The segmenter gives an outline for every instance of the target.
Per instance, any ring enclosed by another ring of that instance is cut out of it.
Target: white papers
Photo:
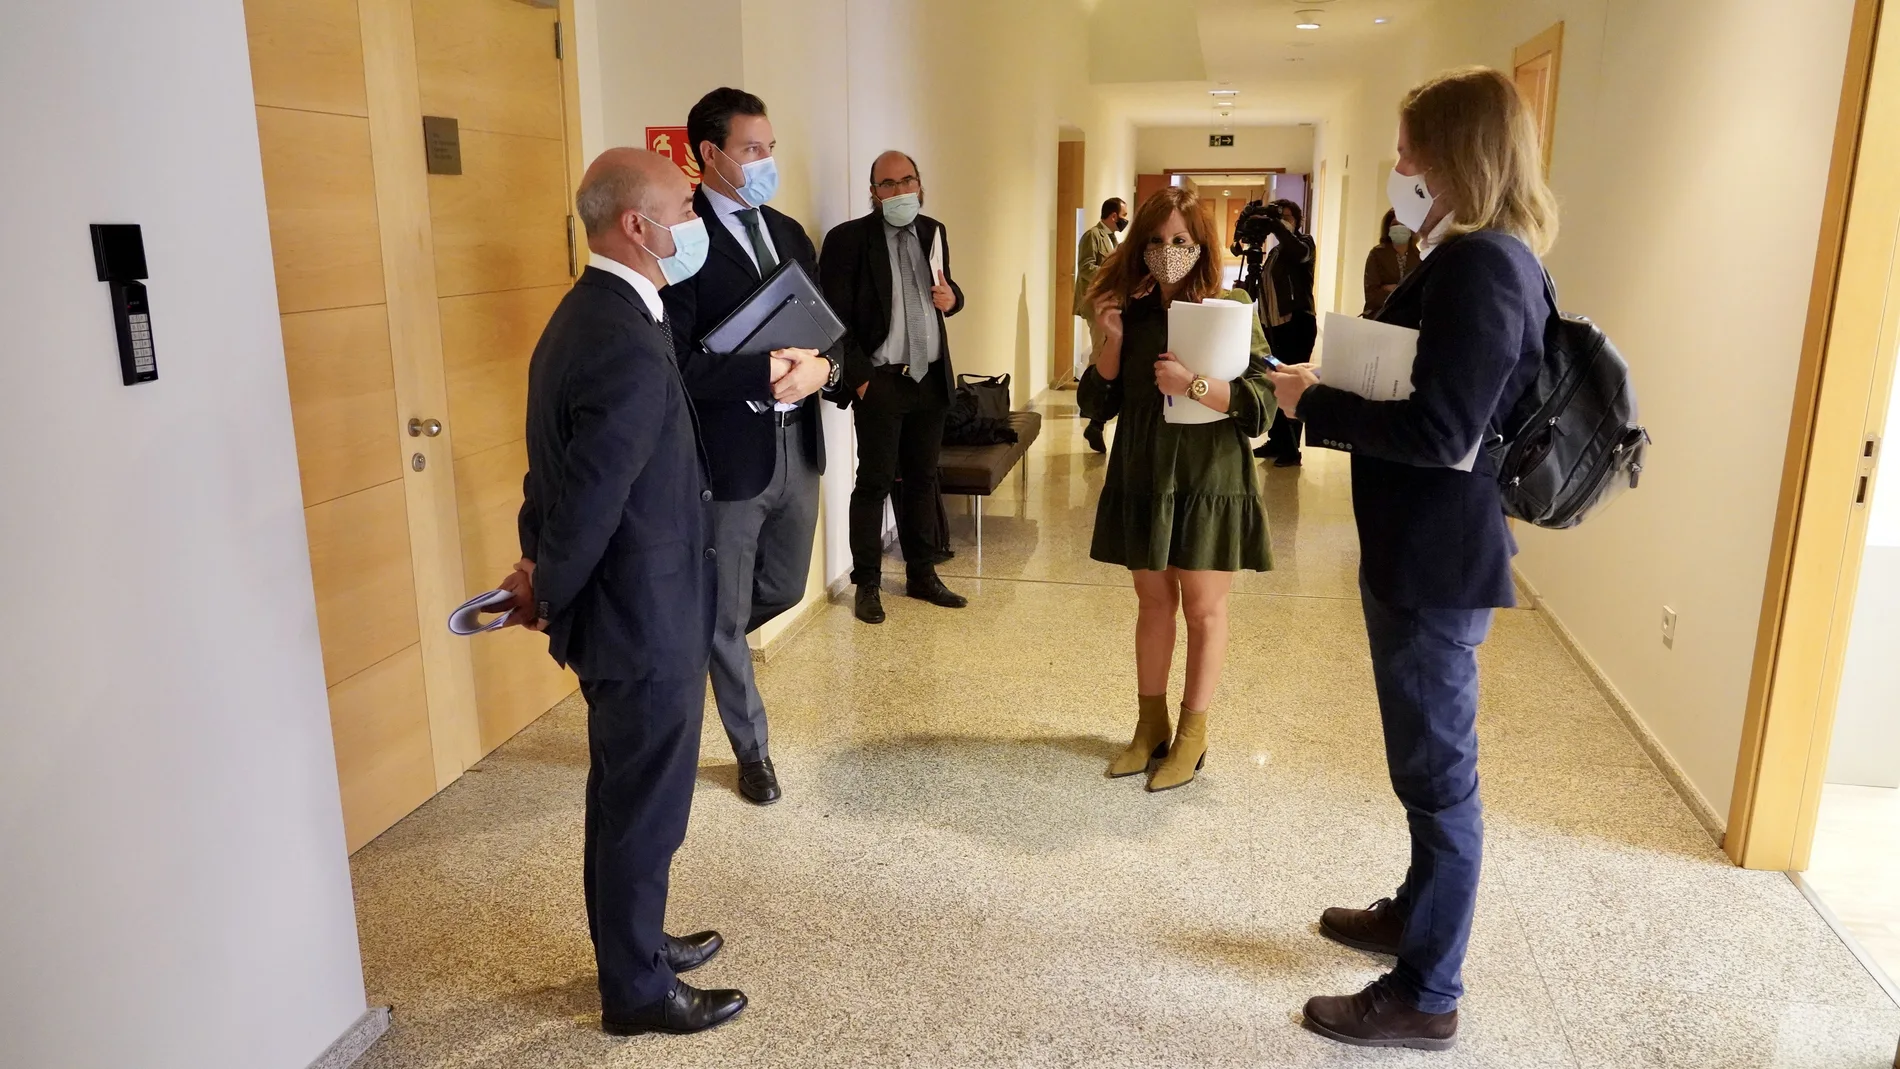
[[[500,628],[505,624],[515,599],[515,594],[502,590],[492,590],[470,599],[451,613],[448,620],[449,630],[458,635],[473,635]],[[484,623],[479,619],[484,613],[501,613],[489,622]]]
[[[944,249],[947,238],[946,228],[939,227],[936,236],[936,241],[932,243],[928,259],[933,285],[945,285],[944,266]]]
[[[1324,383],[1374,401],[1394,401],[1408,399],[1413,393],[1412,373],[1417,351],[1418,330],[1330,312],[1325,317],[1321,362]],[[1473,470],[1481,442],[1453,468],[1467,473]]]
[[[1201,302],[1173,301],[1168,309],[1168,348],[1185,367],[1197,374],[1213,380],[1227,381],[1239,378],[1247,370],[1251,348],[1255,306],[1218,298]],[[1230,418],[1192,399],[1168,397],[1164,417],[1167,422],[1185,424],[1207,423]]]

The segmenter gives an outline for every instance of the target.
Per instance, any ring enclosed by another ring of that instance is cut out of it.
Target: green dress
[[[1265,433],[1275,407],[1274,394],[1266,373],[1267,342],[1257,316],[1254,321],[1252,355],[1247,372],[1230,383],[1229,419],[1197,424],[1167,423],[1163,415],[1165,399],[1155,383],[1155,359],[1167,349],[1167,313],[1157,292],[1131,301],[1124,310],[1120,366],[1123,401],[1097,514],[1090,554],[1093,559],[1138,570],[1267,571],[1271,566],[1268,525],[1248,438]],[[1247,303],[1246,294],[1232,290],[1221,297]],[[1199,404],[1180,397],[1175,404]]]

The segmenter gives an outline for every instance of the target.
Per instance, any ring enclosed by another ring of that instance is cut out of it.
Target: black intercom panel
[[[117,331],[123,380],[126,385],[152,381],[158,377],[150,321],[150,308],[142,281],[148,277],[140,227],[136,224],[91,224],[91,234],[98,280],[108,283]]]

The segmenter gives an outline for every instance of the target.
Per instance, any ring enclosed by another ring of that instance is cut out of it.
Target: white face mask
[[[1401,225],[1395,225],[1388,230],[1388,238],[1394,246],[1403,247],[1409,244],[1414,232],[1408,227]]]
[[[1406,176],[1394,169],[1388,180],[1388,196],[1398,221],[1414,232],[1422,232],[1424,224],[1434,204],[1434,198],[1427,188],[1423,176]]]
[[[898,228],[909,226],[920,213],[921,197],[919,193],[904,193],[884,199],[879,205],[883,218],[891,225]]]

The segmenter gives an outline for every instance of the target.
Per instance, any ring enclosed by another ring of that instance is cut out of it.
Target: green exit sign
[[[1233,134],[1209,134],[1209,147],[1233,147],[1235,143]]]

